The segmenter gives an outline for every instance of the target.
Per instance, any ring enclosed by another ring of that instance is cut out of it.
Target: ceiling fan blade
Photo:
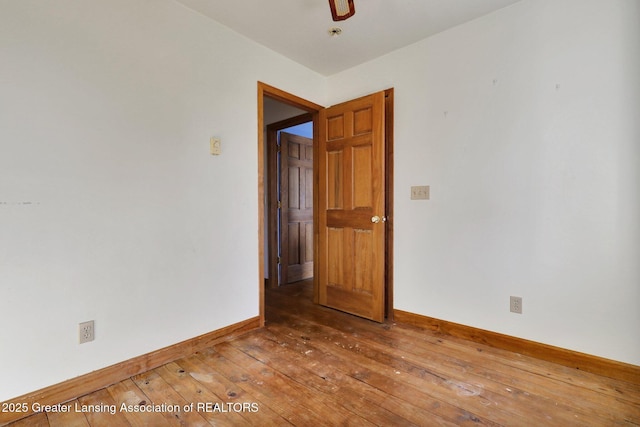
[[[329,0],[331,11],[333,21],[341,21],[347,19],[355,14],[355,9],[353,0]]]

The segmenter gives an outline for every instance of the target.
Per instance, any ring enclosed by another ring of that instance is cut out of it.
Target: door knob
[[[371,218],[371,222],[373,223],[377,223],[376,224],[380,222],[381,218],[378,216],[374,216]]]

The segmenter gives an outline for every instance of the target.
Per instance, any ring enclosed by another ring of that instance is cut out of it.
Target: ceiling
[[[328,76],[375,58],[457,25],[464,23],[514,3],[520,0],[355,0],[356,15],[345,21],[332,22],[328,0],[175,0],[189,8],[199,12],[243,35],[323,75]],[[333,27],[341,27],[342,35],[330,37],[329,29]]]

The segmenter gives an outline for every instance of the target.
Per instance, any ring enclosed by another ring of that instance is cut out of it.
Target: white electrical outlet
[[[85,322],[79,324],[79,342],[80,344],[92,341],[95,339],[95,334],[94,321],[93,320]]]
[[[510,312],[521,314],[522,314],[522,297],[511,296],[510,299]]]

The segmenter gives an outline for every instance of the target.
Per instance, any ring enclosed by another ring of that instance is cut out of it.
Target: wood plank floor
[[[72,406],[69,413],[43,412],[12,424],[16,426],[270,426],[448,426],[471,425],[502,426],[587,426],[640,425],[640,385],[614,380],[409,326],[392,323],[378,324],[311,304],[311,283],[305,282],[267,292],[267,327],[210,348],[65,404]],[[141,412],[151,408],[156,412]]]

